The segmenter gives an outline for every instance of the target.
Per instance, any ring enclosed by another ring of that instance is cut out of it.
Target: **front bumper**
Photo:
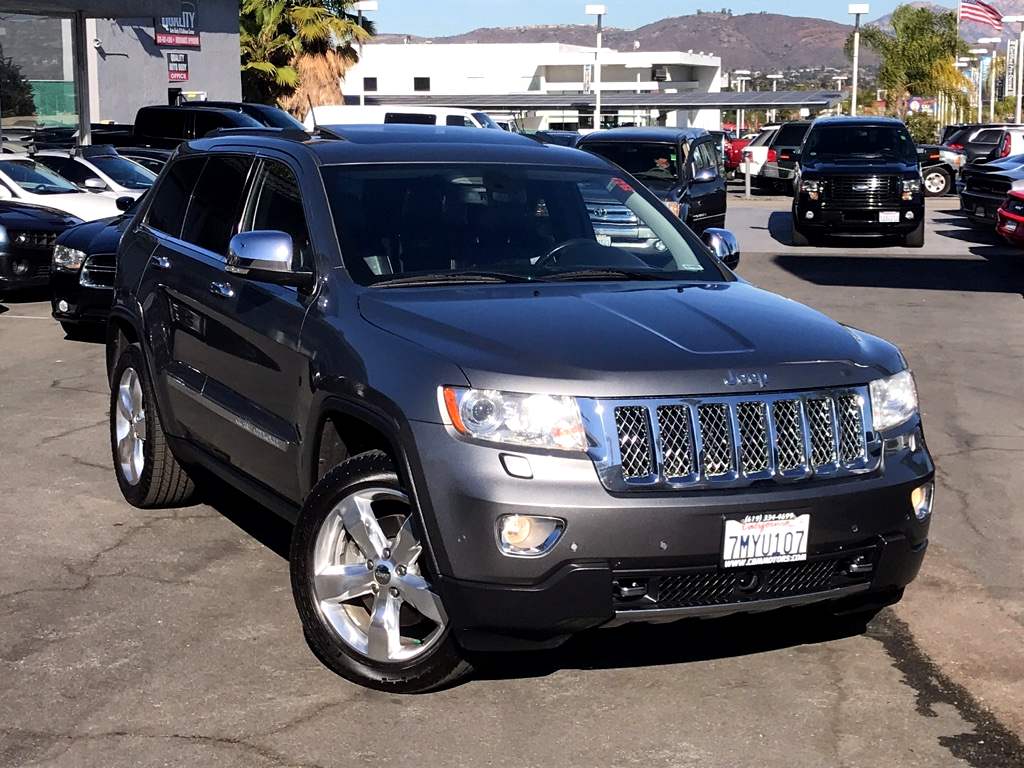
[[[998,234],[1010,244],[1019,247],[1024,247],[1024,216],[1010,212],[1001,207],[997,212],[998,221],[996,229]]]
[[[793,208],[794,222],[800,231],[829,235],[891,236],[905,234],[916,229],[924,218],[925,210],[923,195],[909,201],[894,201],[890,203],[868,207],[854,207],[823,200],[811,201],[805,192],[801,192],[795,200]],[[883,213],[887,214],[898,213],[898,220],[894,222],[881,221]]]
[[[60,270],[54,270],[50,278],[52,290],[51,302],[52,316],[60,322],[105,324],[108,318],[113,298],[113,288],[82,285],[79,272],[71,272]],[[61,302],[66,303],[66,308],[61,309]]]
[[[933,478],[934,467],[921,439],[915,452],[907,448],[886,452],[881,471],[860,477],[784,485],[773,484],[739,490],[611,494],[603,488],[589,459],[501,449],[457,440],[440,424],[413,423],[412,429],[423,471],[418,495],[439,572],[439,587],[455,630],[478,645],[481,638],[498,636],[532,640],[562,636],[591,627],[628,620],[660,620],[766,610],[786,605],[845,599],[881,599],[897,592],[916,576],[927,545],[929,519],[918,521],[910,505],[910,491]],[[746,568],[741,575],[754,577],[755,584],[734,581],[742,572],[720,567],[725,518],[780,511],[811,515],[807,562]],[[496,535],[497,518],[506,514],[554,515],[566,521],[565,534],[546,556],[532,558],[513,558],[499,552]],[[531,479],[511,477],[500,460],[503,453],[527,457],[533,470]],[[854,574],[847,576],[855,558],[864,558]]]
[[[0,253],[0,292],[44,286],[48,284],[50,277],[50,254],[42,250],[20,250],[7,253]]]
[[[987,194],[963,189],[960,194],[961,210],[973,223],[988,226],[995,226],[997,219],[997,212],[1004,200],[1003,196]]]

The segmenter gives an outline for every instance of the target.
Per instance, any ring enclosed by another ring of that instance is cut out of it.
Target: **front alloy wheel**
[[[114,418],[115,450],[118,461],[118,468],[125,482],[132,486],[138,485],[145,466],[146,419],[141,382],[135,368],[125,367],[117,387]]]
[[[421,540],[418,511],[398,479],[389,456],[377,449],[350,458],[327,473],[312,489],[300,513],[292,539],[290,565],[294,598],[309,645],[317,657],[336,673],[362,685],[392,692],[413,693],[439,688],[471,670],[452,636],[449,618],[430,568],[431,562]]]

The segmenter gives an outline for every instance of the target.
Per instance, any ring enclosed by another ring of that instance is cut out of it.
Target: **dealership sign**
[[[167,57],[168,80],[171,82],[181,82],[188,81],[189,77],[188,62],[188,54],[184,53],[168,52]]]
[[[155,38],[156,44],[162,46],[200,48],[200,36],[196,26],[197,10],[197,2],[182,0],[179,16],[158,17],[154,19]]]

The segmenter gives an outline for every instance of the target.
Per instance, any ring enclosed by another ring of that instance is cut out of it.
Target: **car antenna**
[[[307,101],[309,105],[310,113],[313,125],[313,134],[318,136],[319,130],[316,117],[315,111],[310,94],[307,92]]]

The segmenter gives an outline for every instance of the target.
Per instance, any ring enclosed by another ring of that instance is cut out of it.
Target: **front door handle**
[[[216,296],[223,298],[230,298],[234,297],[235,293],[230,283],[226,282],[212,282],[209,287],[209,291]]]
[[[152,263],[154,268],[162,270],[168,270],[171,266],[171,262],[169,258],[165,256],[157,256],[152,259]]]

